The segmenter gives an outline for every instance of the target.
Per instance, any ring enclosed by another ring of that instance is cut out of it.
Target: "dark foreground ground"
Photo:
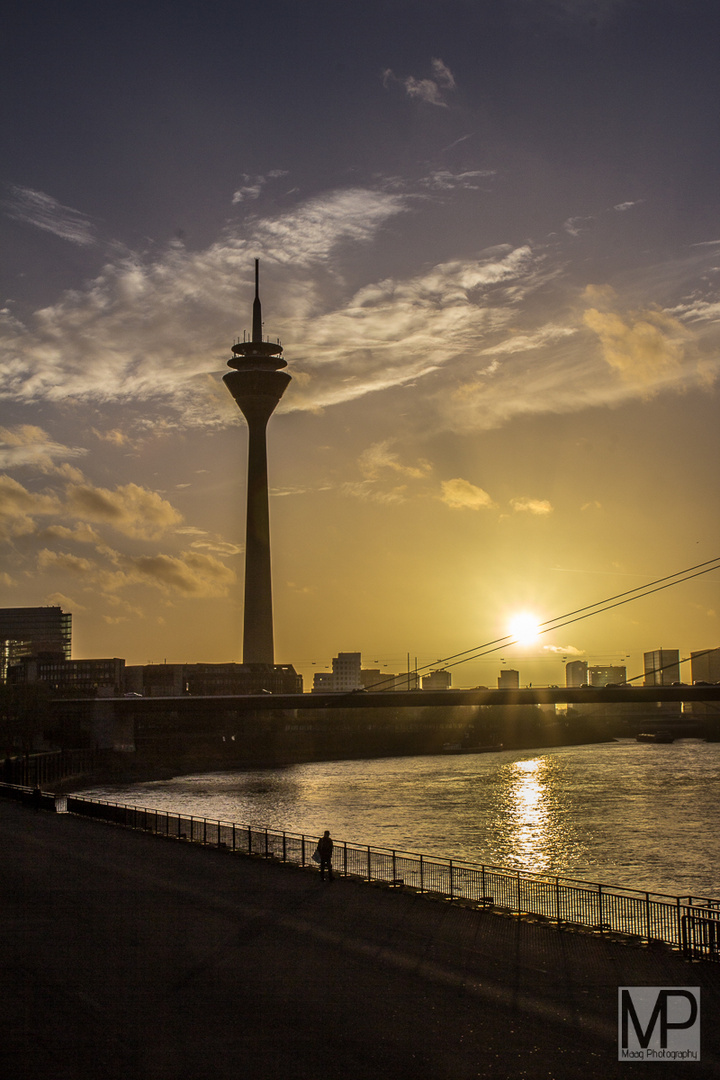
[[[265,1080],[330,1077],[334,1080],[463,1080],[476,1077],[590,1080],[611,1077],[720,1077],[720,964],[686,962],[667,951],[632,947],[350,880],[322,885],[317,873],[125,831],[111,825],[1,803],[0,808],[0,1000],[2,1004],[0,1076],[21,1080]],[[703,1058],[699,1064],[617,1062],[617,989],[618,985],[702,986]]]

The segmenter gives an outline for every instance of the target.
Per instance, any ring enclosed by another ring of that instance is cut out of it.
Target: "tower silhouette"
[[[255,290],[251,339],[233,345],[234,358],[227,362],[232,370],[224,375],[223,380],[246,419],[249,431],[248,454],[246,540],[243,635],[243,664],[274,664],[272,595],[266,431],[268,421],[291,379],[290,375],[280,369],[286,367],[280,343],[264,340],[261,307],[259,296],[259,260],[255,259]]]

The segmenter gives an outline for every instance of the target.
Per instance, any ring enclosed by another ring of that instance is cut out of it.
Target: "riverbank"
[[[661,1065],[617,1063],[617,989],[618,985],[702,986],[703,1065],[674,1065],[673,1077],[720,1076],[720,1035],[710,1022],[720,1004],[717,965],[686,962],[672,952],[617,944],[590,934],[572,933],[347,879],[324,885],[316,872],[131,832],[97,822],[1,804],[0,837],[6,855],[0,888],[7,929],[0,945],[0,986],[6,1009],[1,1054],[5,1074],[21,1080],[89,1080],[199,1080],[249,1076],[264,1080],[311,1080],[324,1075],[351,1080],[464,1080],[502,1077],[511,1080],[568,1080],[648,1074]]]
[[[44,789],[60,795],[87,788],[109,785],[122,785],[167,780],[179,776],[203,773],[287,768],[296,765],[341,761],[378,760],[408,757],[445,755],[450,756],[472,756],[473,750],[448,751],[443,749],[376,752],[360,749],[331,753],[317,747],[314,753],[275,753],[244,755],[240,753],[197,750],[190,754],[153,754],[103,751],[101,760],[92,770],[58,779],[43,785]],[[516,743],[498,746],[493,752],[510,751],[545,750],[565,746],[599,745],[616,741],[613,737],[599,737],[592,739],[557,741],[542,743]]]

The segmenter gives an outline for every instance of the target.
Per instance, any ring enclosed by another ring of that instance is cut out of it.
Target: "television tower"
[[[292,377],[281,369],[288,363],[280,357],[283,350],[279,341],[263,340],[261,305],[259,297],[259,260],[255,259],[255,290],[251,338],[232,346],[234,357],[227,362],[232,370],[224,375],[223,380],[246,419],[249,431],[247,485],[246,547],[244,601],[243,664],[274,664],[274,654],[266,434],[267,423]]]

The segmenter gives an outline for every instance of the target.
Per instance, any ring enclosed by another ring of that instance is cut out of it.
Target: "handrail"
[[[720,959],[720,900],[658,893],[570,878],[395,849],[335,840],[336,873],[396,887],[405,886],[451,900],[466,900],[476,905],[553,922],[562,927],[580,927],[603,933],[613,932],[631,940],[667,944],[695,957]],[[96,817],[128,827],[302,866],[312,866],[307,856],[318,838],[305,834],[242,823],[221,821],[75,795],[67,795],[67,812]]]
[[[668,945],[693,958],[720,960],[720,900],[658,893],[487,864],[477,864],[458,859],[335,840],[335,873],[393,887],[404,886],[451,901],[464,900],[477,906],[545,921],[564,928],[583,928],[604,934],[613,932],[625,940]],[[318,837],[244,823],[230,822],[70,794],[55,801],[54,796],[43,793],[42,808],[91,817],[128,828],[253,856],[313,867],[307,856],[313,849]],[[32,803],[32,789],[0,784],[0,794]]]

